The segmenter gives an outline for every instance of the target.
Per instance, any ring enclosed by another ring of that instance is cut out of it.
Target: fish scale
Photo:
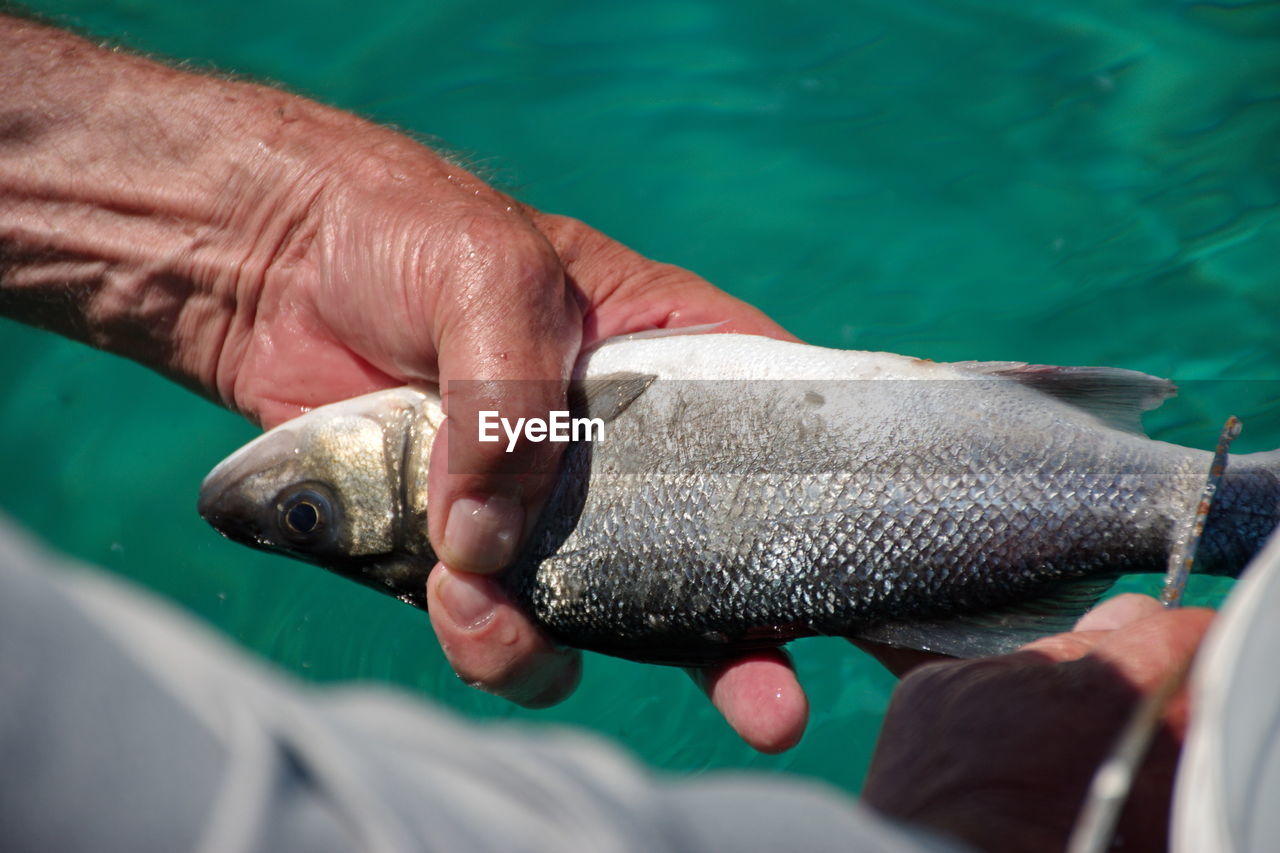
[[[743,336],[705,335],[610,343],[578,365],[583,405],[607,413],[603,438],[567,446],[557,482],[525,548],[504,577],[513,600],[559,642],[640,660],[699,665],[815,633],[859,637],[956,654],[996,652],[1065,627],[1120,573],[1162,571],[1179,525],[1196,503],[1211,455],[1137,435],[1138,415],[1173,391],[1169,383],[1131,371],[992,363],[936,364],[888,354],[843,352]],[[201,511],[219,530],[240,541],[307,559],[419,606],[434,556],[425,535],[425,459],[441,416],[437,397],[410,389],[395,389],[311,412],[248,445],[209,474],[202,492]],[[1280,496],[1276,453],[1233,457],[1202,541],[1206,567],[1223,575],[1237,573],[1275,527]],[[280,508],[301,493],[324,505],[330,524],[309,542],[281,534]]]
[[[944,615],[976,606],[1002,603],[1025,587],[1085,575],[1100,567],[1149,565],[1152,550],[1164,549],[1163,532],[1133,538],[1139,496],[1081,466],[1073,444],[1064,438],[1041,449],[1047,460],[1012,476],[991,445],[981,441],[970,456],[1005,466],[1003,473],[971,464],[959,468],[929,446],[890,454],[870,477],[858,478],[850,472],[821,471],[787,488],[775,481],[706,472],[632,473],[588,494],[583,505],[566,512],[560,492],[553,495],[545,517],[549,543],[566,536],[563,556],[552,548],[534,549],[514,569],[510,587],[520,601],[561,640],[617,652],[616,638],[645,639],[650,658],[659,645],[680,650],[664,652],[678,659],[711,659],[777,640],[767,629],[782,625],[779,634],[854,633],[857,625],[885,616]],[[1177,474],[1163,446],[1110,430],[1105,435],[1126,450],[1116,470],[1158,480]],[[644,547],[633,551],[613,536],[600,536],[620,514],[633,520]],[[549,596],[544,578],[573,575],[578,597]],[[625,430],[645,430],[646,412],[636,411],[630,427],[619,425],[606,441],[643,443]],[[701,512],[664,529],[664,512],[701,502]],[[713,608],[690,607],[690,581],[712,593]],[[753,526],[726,540],[716,535],[720,527],[742,522],[744,505]],[[567,481],[591,475],[572,452],[566,461]],[[746,437],[734,436],[746,459],[760,459]],[[658,411],[690,407],[679,395]],[[1152,526],[1167,528],[1176,513],[1169,511]],[[649,447],[645,455],[651,465],[666,457]],[[662,613],[661,637],[648,615]],[[730,491],[738,501],[727,504],[714,498]],[[1028,559],[1007,558],[1011,543]],[[1089,455],[1096,461],[1098,437],[1084,433],[1094,446]],[[608,445],[596,445],[592,455],[608,454]],[[1070,563],[1052,556],[1069,551]],[[677,448],[671,458],[684,463]]]

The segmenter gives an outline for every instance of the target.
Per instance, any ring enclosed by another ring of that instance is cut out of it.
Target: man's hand
[[[1009,656],[922,665],[904,679],[891,704],[862,796],[868,803],[889,816],[928,827],[991,853],[1062,851],[1077,817],[1093,775],[1141,699],[1189,661],[1214,615],[1205,609],[1164,610],[1153,599],[1129,594],[1108,601],[1082,619],[1074,632],[1042,639]],[[1165,710],[1161,726],[1137,779],[1117,831],[1117,851],[1165,851],[1171,793],[1179,747],[1186,725],[1186,693],[1180,690]]]
[[[376,148],[375,161],[341,162],[327,170],[322,200],[295,230],[306,237],[306,250],[284,266],[267,271],[253,326],[233,346],[243,356],[227,370],[234,405],[260,415],[267,426],[313,406],[376,388],[417,380],[441,383],[447,408],[453,379],[496,381],[497,393],[482,404],[512,419],[565,408],[565,381],[580,350],[611,336],[649,329],[723,322],[722,330],[786,337],[779,326],[685,270],[649,261],[577,221],[531,211],[414,144],[379,129],[368,131],[387,136]],[[467,681],[531,707],[560,701],[578,681],[579,653],[555,647],[509,604],[489,575],[507,566],[540,509],[555,471],[552,444],[525,446],[526,459],[512,459],[501,445],[479,443],[470,430],[446,430],[433,448],[430,488],[431,537],[441,559],[428,584],[431,619],[452,666]],[[787,748],[800,736],[806,713],[803,696],[782,656],[766,656],[725,668],[706,682],[715,702],[749,742],[761,749]]]
[[[721,330],[787,337],[785,332],[757,311],[680,268],[649,261],[575,220],[531,211],[421,147],[378,127],[360,129],[379,140],[364,147],[339,134],[330,145],[354,148],[353,159],[339,159],[327,168],[318,200],[292,229],[302,247],[282,253],[288,261],[266,269],[252,324],[229,338],[223,397],[269,426],[316,405],[411,381],[439,382],[449,412],[453,380],[495,382],[493,396],[463,401],[470,408],[491,408],[514,420],[565,408],[566,379],[581,348],[615,335],[650,329],[722,322]],[[430,476],[430,533],[441,560],[428,581],[430,617],[449,661],[464,680],[528,706],[542,706],[562,700],[578,682],[580,654],[554,646],[506,599],[490,576],[508,565],[540,510],[555,473],[555,444],[525,445],[514,460],[501,444],[481,444],[471,430],[445,428],[433,449]],[[794,675],[780,654],[724,667],[705,683],[718,707],[751,745],[771,751],[792,745],[803,730],[807,709]]]
[[[0,312],[77,337],[160,370],[269,427],[319,405],[406,382],[440,383],[447,411],[455,380],[481,380],[481,402],[511,418],[564,409],[568,374],[582,348],[617,334],[720,322],[719,331],[789,337],[761,313],[684,270],[647,260],[577,221],[528,209],[417,143],[352,116],[266,87],[188,74],[124,53],[107,51],[54,29],[0,16],[0,78],[11,81],[0,100]],[[466,681],[532,707],[557,702],[575,686],[580,666],[578,653],[555,647],[507,602],[490,576],[510,562],[536,517],[554,475],[556,444],[527,445],[512,458],[496,445],[447,427],[434,449],[430,472],[430,536],[441,560],[427,584],[432,622],[451,664]],[[751,745],[771,752],[794,745],[804,728],[808,707],[785,656],[775,652],[698,675],[716,705]]]

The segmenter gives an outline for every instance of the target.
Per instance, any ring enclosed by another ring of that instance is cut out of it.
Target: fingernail
[[[451,568],[480,573],[496,572],[509,564],[514,557],[523,531],[525,509],[518,503],[502,496],[491,496],[485,501],[467,497],[456,499],[450,510],[444,534],[445,563]]]
[[[475,629],[484,625],[492,618],[495,611],[493,597],[489,595],[486,588],[489,583],[486,579],[479,577],[470,577],[451,573],[444,578],[437,589],[439,599],[449,617],[457,626],[467,629]]]

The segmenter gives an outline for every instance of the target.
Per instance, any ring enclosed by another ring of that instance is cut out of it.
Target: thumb
[[[554,481],[562,445],[521,429],[533,419],[547,420],[551,412],[566,409],[567,381],[581,341],[581,318],[553,250],[533,228],[518,229],[503,223],[501,231],[484,240],[486,263],[460,269],[457,280],[449,283],[454,297],[444,301],[438,314],[436,336],[442,403],[447,417],[433,448],[428,472],[429,534],[440,560],[451,568],[478,573],[496,572],[511,563],[534,522]]]

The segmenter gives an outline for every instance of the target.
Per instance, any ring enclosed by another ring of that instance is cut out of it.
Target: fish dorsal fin
[[[1105,367],[1069,367],[1007,362],[959,362],[952,365],[961,369],[988,375],[1008,378],[1090,413],[1112,427],[1137,434],[1142,434],[1141,413],[1158,407],[1166,399],[1176,393],[1176,386],[1171,381],[1129,369]]]
[[[618,372],[588,379],[576,380],[569,385],[569,406],[578,414],[608,422],[617,417],[647,389],[657,377],[653,374]]]
[[[1091,608],[1115,581],[1114,575],[1064,583],[1051,589],[1046,596],[1014,605],[941,619],[880,623],[859,631],[856,637],[901,648],[909,648],[963,658],[1009,653],[1028,643],[1045,636],[1071,630],[1078,619]]]

